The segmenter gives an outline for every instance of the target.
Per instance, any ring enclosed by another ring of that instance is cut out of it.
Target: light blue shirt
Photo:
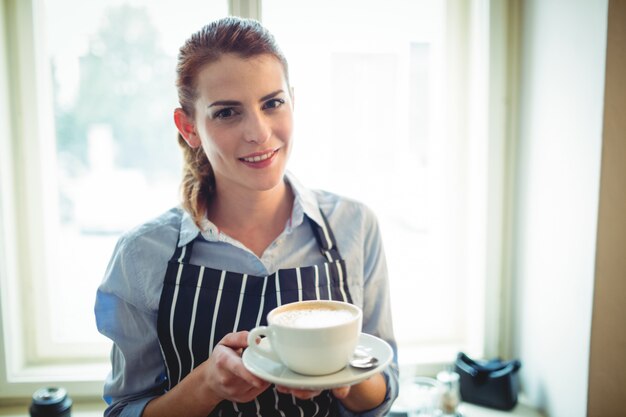
[[[363,332],[385,339],[394,349],[394,362],[383,372],[387,383],[386,399],[382,405],[360,416],[381,416],[387,413],[398,394],[397,352],[392,325],[387,267],[379,227],[374,213],[361,203],[327,192],[306,189],[289,172],[285,177],[295,195],[292,214],[283,231],[265,251],[260,258],[239,242],[223,233],[207,219],[201,232],[187,212],[177,206],[157,218],[126,233],[119,239],[96,296],[95,313],[98,330],[114,342],[111,354],[112,370],[104,384],[104,399],[109,405],[104,416],[141,416],[147,402],[161,394],[165,369],[157,334],[157,315],[166,267],[176,245],[183,246],[200,235],[195,244],[190,262],[210,268],[233,271],[258,276],[270,275],[279,269],[300,267],[318,263],[321,254],[305,214],[319,224],[323,224],[319,209],[323,211],[334,234],[339,251],[346,264],[348,287],[354,303],[363,309]],[[351,416],[356,415],[341,407],[342,415]]]

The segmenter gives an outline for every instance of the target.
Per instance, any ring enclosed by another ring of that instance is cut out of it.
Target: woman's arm
[[[223,398],[235,401],[241,398],[253,398],[270,385],[255,377],[244,368],[241,359],[241,349],[247,345],[247,332],[233,333],[225,336],[215,348],[210,358],[185,378],[175,387],[166,393],[166,373],[157,333],[157,304],[161,286],[150,286],[152,277],[161,278],[165,272],[166,262],[154,262],[154,257],[139,256],[137,251],[152,249],[141,246],[135,241],[121,238],[116,247],[104,279],[97,292],[95,308],[96,320],[99,331],[114,342],[111,356],[112,370],[105,383],[104,398],[109,405],[104,416],[179,415],[207,415]]]
[[[386,396],[387,388],[385,379],[382,374],[377,374],[358,384],[348,387],[337,388],[333,390],[334,396],[339,399],[346,408],[351,411],[357,413],[370,410],[375,408],[382,404]]]
[[[224,399],[236,402],[248,402],[252,400],[268,388],[270,384],[251,374],[243,365],[241,358],[242,351],[247,345],[247,331],[227,334],[214,349],[209,359],[195,369],[169,392],[150,401],[143,412],[143,417],[166,417],[177,415],[192,417],[205,417]]]
[[[94,311],[98,330],[113,342],[111,353],[111,370],[104,384],[103,397],[109,406],[105,412],[106,417],[124,414],[130,416],[140,416],[146,402],[164,392],[165,369],[158,341],[156,326],[156,312],[149,309],[129,295],[141,293],[129,285],[130,276],[136,276],[132,262],[127,262],[127,249],[123,239],[118,243],[104,279],[97,292]]]

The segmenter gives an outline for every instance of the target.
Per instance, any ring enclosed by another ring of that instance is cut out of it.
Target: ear
[[[196,131],[195,125],[193,119],[188,116],[183,110],[182,108],[176,108],[174,112],[174,121],[176,125],[179,132],[188,145],[192,148],[197,148],[201,145],[201,141],[199,136]]]

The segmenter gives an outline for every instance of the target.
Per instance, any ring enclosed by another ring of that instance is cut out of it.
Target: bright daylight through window
[[[263,21],[273,30],[290,61],[295,96],[297,140],[289,167],[308,185],[334,191],[363,201],[373,208],[381,223],[391,283],[394,327],[399,345],[400,362],[447,361],[466,344],[466,299],[467,271],[464,264],[468,245],[464,235],[467,221],[467,162],[466,145],[456,138],[448,139],[444,120],[454,117],[445,113],[447,92],[446,46],[452,41],[447,36],[445,2],[419,1],[319,1],[302,4],[286,0],[266,0],[263,4]]]
[[[471,317],[467,313],[469,233],[467,162],[467,144],[448,135],[450,91],[445,90],[451,69],[446,66],[450,43],[445,2],[393,0],[295,2],[287,0],[263,0],[262,21],[275,34],[290,63],[291,80],[295,91],[296,142],[289,168],[306,186],[324,189],[358,199],[371,206],[380,220],[391,279],[395,335],[399,343],[400,362],[448,361],[469,343],[465,330]],[[35,31],[35,53],[46,54],[37,74],[42,89],[36,95],[42,126],[52,126],[50,131],[41,128],[40,149],[52,149],[39,178],[32,181],[45,195],[41,234],[31,233],[29,239],[40,238],[42,270],[14,284],[33,289],[20,311],[31,332],[24,335],[28,360],[37,364],[98,360],[105,365],[111,343],[96,331],[92,312],[95,293],[119,234],[170,208],[178,199],[181,159],[171,115],[177,103],[174,81],[175,54],[191,30],[227,13],[227,1],[180,0],[176,2],[143,0],[117,1],[45,0],[34,15],[44,24]]]

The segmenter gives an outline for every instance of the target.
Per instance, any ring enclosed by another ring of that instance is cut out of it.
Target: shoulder
[[[303,185],[290,173],[287,177],[304,209],[305,213],[318,223],[322,222],[319,211],[323,213],[326,218],[338,241],[346,238],[355,243],[371,239],[377,239],[379,234],[378,220],[373,210],[363,202],[340,194],[323,189],[310,188]]]
[[[353,248],[359,251],[369,251],[371,247],[378,247],[381,243],[382,238],[378,218],[373,209],[366,204],[358,200],[323,190],[314,190],[320,209],[327,219],[331,229],[343,254],[347,255],[348,249]]]
[[[338,194],[324,190],[312,190],[318,202],[320,208],[324,214],[331,223],[341,224],[348,220],[350,224],[358,224],[364,227],[368,228],[376,226],[378,222],[375,212],[366,204],[358,200]]]
[[[143,248],[148,249],[167,246],[174,250],[178,237],[183,212],[180,207],[175,207],[162,214],[126,232],[120,237],[118,245],[124,250],[137,249]]]
[[[179,234],[179,227],[183,211],[179,208],[173,208],[151,220],[128,231],[120,237],[114,250],[103,280],[100,286],[100,291],[113,293],[138,308],[146,310],[153,310],[156,306],[154,297],[159,295],[168,261],[174,252]]]
[[[360,201],[323,189],[319,189],[311,188],[302,184],[290,171],[286,176],[287,181],[290,183],[307,214],[317,220],[319,216],[315,216],[318,209],[322,211],[331,224],[339,222],[345,218],[350,218],[361,221],[366,221],[368,225],[376,224],[376,217],[371,209],[366,205]]]

